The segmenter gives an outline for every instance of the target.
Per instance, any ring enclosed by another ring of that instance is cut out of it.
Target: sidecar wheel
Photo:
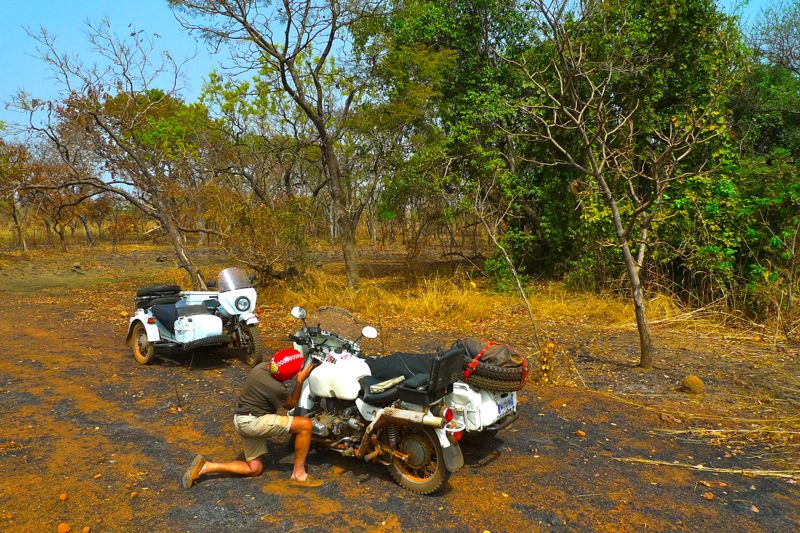
[[[134,357],[137,362],[143,365],[149,365],[155,360],[155,352],[153,343],[147,340],[147,333],[143,324],[137,322],[134,326],[131,337],[131,345]]]
[[[266,348],[260,333],[256,325],[242,326],[242,338],[241,343],[245,351],[241,359],[249,366],[254,367],[265,359],[266,353]]]
[[[442,447],[434,431],[428,427],[420,426],[412,426],[399,430],[397,449],[410,457],[407,462],[395,456],[388,466],[390,474],[403,488],[417,494],[429,494],[441,488],[448,479],[450,474],[445,467]]]

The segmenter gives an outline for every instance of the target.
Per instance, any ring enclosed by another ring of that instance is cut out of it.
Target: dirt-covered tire
[[[148,341],[146,329],[141,322],[136,322],[133,328],[131,336],[131,345],[134,358],[139,364],[148,365],[152,363],[155,359],[155,352],[153,343]]]
[[[450,474],[447,470],[444,463],[444,453],[438,438],[432,429],[424,426],[408,426],[400,430],[397,443],[399,450],[409,455],[409,461],[406,462],[396,456],[387,467],[392,477],[405,489],[417,494],[429,494],[436,491],[444,485],[448,479]]]
[[[256,325],[244,325],[242,328],[242,338],[241,343],[244,350],[242,357],[243,362],[249,366],[253,367],[263,361],[266,357],[267,351],[260,333]]]
[[[501,380],[489,378],[474,374],[472,374],[467,381],[468,384],[474,387],[495,392],[512,392],[520,390],[523,388],[523,383],[522,378],[515,380]]]
[[[143,288],[137,291],[136,296],[139,297],[152,297],[169,296],[177,294],[181,292],[181,289],[178,285],[171,284],[167,285],[154,285]]]
[[[479,361],[479,363],[472,375],[475,376],[481,376],[490,379],[505,381],[521,381],[525,374],[525,370],[524,366],[507,368]],[[473,358],[465,355],[465,370]]]

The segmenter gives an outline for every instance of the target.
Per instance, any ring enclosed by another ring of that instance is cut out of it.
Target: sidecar
[[[134,358],[141,364],[151,364],[158,354],[180,351],[190,351],[203,347],[226,346],[233,342],[232,336],[224,331],[224,321],[216,312],[219,306],[218,293],[214,291],[182,291],[178,285],[158,285],[140,289],[134,298],[135,310],[129,324],[127,342],[132,348]]]
[[[158,354],[177,350],[191,351],[199,348],[229,346],[242,350],[242,360],[250,366],[254,366],[263,360],[267,353],[257,326],[259,321],[255,313],[257,294],[252,284],[256,276],[248,276],[238,267],[229,267],[220,271],[216,283],[209,281],[208,287],[217,287],[216,291],[182,291],[178,285],[159,285],[143,288],[136,292],[134,311],[129,324],[127,342],[131,347],[136,361],[142,364],[150,364]]]

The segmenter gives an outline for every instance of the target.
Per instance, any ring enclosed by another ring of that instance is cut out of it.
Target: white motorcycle
[[[402,353],[381,357],[365,357],[358,342],[362,337],[375,338],[378,330],[366,325],[354,341],[332,331],[331,323],[343,318],[352,331],[355,321],[349,313],[337,308],[324,308],[317,311],[317,326],[306,324],[306,310],[295,306],[291,315],[303,321],[303,327],[289,338],[306,358],[306,364],[317,365],[303,385],[298,404],[289,414],[310,417],[314,424],[313,442],[344,455],[382,463],[401,486],[415,493],[428,494],[442,487],[451,474],[464,465],[459,443],[465,431],[481,434],[505,427],[516,417],[516,393],[479,390],[464,382],[465,350],[463,344],[457,343],[449,350],[433,354],[414,354]]]
[[[163,285],[146,287],[137,291],[135,298],[135,311],[129,322],[127,342],[131,346],[135,360],[141,364],[151,364],[159,353],[166,353],[172,350],[189,351],[204,347],[232,346],[243,349],[243,360],[252,367],[264,359],[266,350],[257,328],[258,319],[254,313],[257,295],[251,279],[239,268],[225,268],[220,272],[216,283],[209,282],[209,287],[217,287],[217,291],[181,291],[177,285]]]

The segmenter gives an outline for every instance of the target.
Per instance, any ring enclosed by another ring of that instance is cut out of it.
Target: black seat
[[[384,391],[380,393],[370,393],[370,386],[377,384],[386,380],[372,376],[364,376],[358,381],[361,385],[361,397],[364,402],[376,406],[383,407],[392,403],[398,399],[399,391],[396,386]]]
[[[166,328],[170,333],[174,334],[174,324],[178,316],[178,312],[174,304],[160,304],[151,306],[151,311],[160,324]]]

